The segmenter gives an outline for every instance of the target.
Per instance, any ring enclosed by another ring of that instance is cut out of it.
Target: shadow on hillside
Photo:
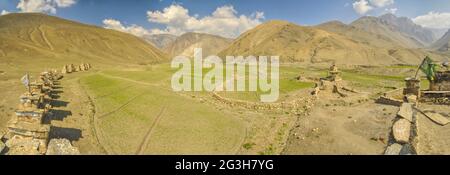
[[[69,102],[58,100],[52,100],[51,105],[53,107],[67,107],[69,103]]]
[[[66,128],[51,126],[50,134],[50,139],[59,138],[61,138],[68,139],[70,142],[77,141],[81,138],[82,138],[82,131],[79,129],[70,128]]]
[[[46,116],[43,122],[45,124],[51,124],[51,121],[55,120],[58,121],[62,121],[69,116],[73,115],[71,111],[63,110],[59,110],[51,109],[50,112],[51,114]]]
[[[53,99],[59,99],[60,97],[59,93],[60,94],[64,92],[65,91],[59,90],[52,90],[49,94],[49,96]]]

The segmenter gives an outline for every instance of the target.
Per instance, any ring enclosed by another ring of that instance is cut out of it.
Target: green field
[[[144,147],[141,153],[148,154],[232,154],[236,152],[245,136],[245,127],[238,119],[231,116],[227,116],[216,110],[190,98],[183,97],[165,89],[157,86],[145,85],[119,79],[116,79],[97,74],[85,77],[81,81],[87,88],[89,93],[92,94],[96,108],[97,125],[101,143],[106,148],[108,152],[116,154],[131,154],[138,153],[141,146]],[[150,82],[149,78],[144,82]],[[131,73],[126,76],[134,75]],[[144,143],[147,138],[148,142]],[[132,76],[137,78],[140,76]]]

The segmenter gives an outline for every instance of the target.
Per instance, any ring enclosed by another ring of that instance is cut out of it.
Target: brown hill
[[[167,56],[157,49],[139,38],[128,34],[98,27],[79,23],[47,15],[34,13],[20,13],[0,16],[0,60],[5,64],[21,66],[27,64],[46,63],[48,66],[67,63],[78,63],[82,62],[101,63],[97,65],[112,64],[110,65],[131,64],[145,64],[167,60]]]
[[[229,46],[232,41],[232,39],[225,38],[218,36],[208,34],[196,33],[187,33],[180,36],[173,42],[167,46],[164,50],[167,53],[173,56],[182,55],[192,57],[194,53],[194,48],[202,48],[204,57],[211,55],[216,55],[222,50]]]
[[[372,45],[370,40],[366,43],[336,33],[329,32],[313,27],[304,27],[283,21],[270,21],[244,33],[230,45],[231,46],[220,53],[222,57],[227,55],[236,56],[245,56],[252,55],[256,56],[267,55],[279,55],[282,62],[290,62],[319,63],[323,62],[350,65],[385,65],[403,63],[418,64],[427,53],[420,50],[405,49],[400,47],[390,48],[379,48]],[[351,31],[345,31],[341,33],[350,35]],[[367,36],[361,37],[360,40],[373,37]],[[383,41],[381,38],[379,42]]]

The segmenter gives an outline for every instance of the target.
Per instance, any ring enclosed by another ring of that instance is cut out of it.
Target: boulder
[[[387,147],[386,151],[385,149],[385,154],[383,155],[400,155],[400,153],[403,147],[402,145],[395,143]]]
[[[72,145],[69,140],[65,139],[53,139],[49,142],[48,147],[46,154],[47,155],[79,155],[80,153],[78,149],[78,148],[72,146]]]
[[[449,119],[443,116],[438,113],[426,113],[426,116],[431,120],[438,124],[443,126],[447,125],[450,121]]]
[[[407,120],[410,122],[413,122],[413,111],[412,104],[410,103],[403,103],[400,107],[398,114],[397,112],[397,116],[398,116]]]
[[[403,143],[408,143],[410,139],[411,129],[411,124],[408,120],[404,119],[399,119],[401,120],[396,121],[393,126],[393,134],[394,138],[397,142],[398,143],[405,144]]]

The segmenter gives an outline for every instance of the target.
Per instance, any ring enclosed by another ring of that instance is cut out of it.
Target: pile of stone
[[[61,71],[62,74],[70,74],[70,73],[86,71],[90,70],[92,68],[91,65],[92,64],[87,63],[83,63],[77,66],[73,64],[65,65],[63,67]]]
[[[351,88],[345,87],[344,83],[341,81],[343,80],[340,75],[341,73],[338,69],[336,65],[332,65],[329,70],[328,72],[328,76],[324,78],[321,78],[316,84],[316,86],[314,90],[311,94],[317,97],[320,93],[324,91],[326,92],[330,92],[334,94],[338,94],[341,97],[348,97],[348,94],[344,93],[345,90],[345,92],[356,93],[361,93]]]
[[[19,99],[20,103],[17,108],[13,117],[8,123],[7,127],[8,131],[5,137],[8,150],[7,154],[12,155],[43,155],[47,150],[47,143],[49,138],[50,126],[49,124],[44,124],[44,118],[48,115],[51,108],[51,99],[50,94],[54,87],[55,81],[61,78],[56,72],[53,71],[49,72],[41,72],[39,82],[28,83],[28,91],[21,95]]]
[[[80,153],[78,149],[79,148],[74,147],[69,140],[65,139],[53,139],[49,142],[48,147],[48,149],[46,153],[46,155],[79,155]]]
[[[52,71],[42,72],[39,77],[39,81],[31,82],[27,83],[28,90],[18,98],[20,102],[15,112],[15,114],[8,123],[7,128],[7,132],[4,136],[0,137],[1,142],[0,143],[0,153],[10,155],[45,155],[48,151],[49,134],[51,128],[50,124],[44,123],[45,119],[49,114],[52,107],[50,103],[52,99],[50,95],[57,81],[63,77],[54,70]],[[57,150],[52,147],[52,151]],[[72,155],[75,151],[71,151]],[[72,150],[73,148],[68,147]]]

